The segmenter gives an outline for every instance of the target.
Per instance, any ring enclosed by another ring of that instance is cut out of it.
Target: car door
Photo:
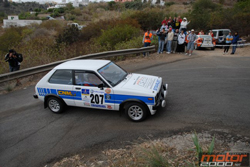
[[[75,101],[74,99],[79,97],[80,95],[77,91],[73,91],[73,84],[72,79],[73,75],[72,74],[72,70],[56,70],[49,79],[48,82],[47,88],[44,90],[43,91],[47,93],[45,94],[52,94],[56,95],[60,97],[64,100],[67,105],[73,106],[75,105]],[[41,87],[40,90],[41,92]]]
[[[109,87],[101,77],[94,72],[92,71],[76,71],[78,70],[74,71],[74,79],[75,77],[73,89],[77,91],[81,91],[81,99],[76,99],[75,102],[76,106],[83,107],[93,108],[106,109],[113,110],[114,108],[114,104],[111,97],[113,96],[113,92],[112,88]]]

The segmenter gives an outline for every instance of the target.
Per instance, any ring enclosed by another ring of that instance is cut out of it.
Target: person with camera
[[[16,53],[15,50],[11,49],[10,49],[8,54],[5,55],[5,61],[9,63],[9,68],[10,72],[17,71],[20,69],[20,65],[23,59],[21,54]]]

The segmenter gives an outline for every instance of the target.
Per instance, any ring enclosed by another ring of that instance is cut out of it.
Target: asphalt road
[[[3,95],[0,95],[0,166],[5,167],[28,166],[43,166],[63,157],[80,153],[92,153],[100,148],[109,147],[117,147],[124,142],[131,142],[141,138],[146,138],[149,136],[161,136],[168,135],[175,131],[191,130],[196,129],[212,130],[217,129],[233,134],[239,134],[250,137],[250,65],[250,57],[238,56],[198,56],[194,55],[192,58],[171,63],[164,63],[146,68],[140,68],[135,72],[162,76],[164,81],[169,84],[169,89],[166,108],[160,109],[156,115],[148,117],[144,122],[138,123],[134,123],[125,118],[125,116],[120,117],[118,112],[88,109],[72,107],[62,114],[54,114],[47,109],[43,109],[43,103],[37,100],[33,99],[34,85],[30,87]],[[126,65],[122,68],[126,69]]]

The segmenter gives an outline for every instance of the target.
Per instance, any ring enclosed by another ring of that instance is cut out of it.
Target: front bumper
[[[165,98],[166,98],[168,91],[167,93],[168,85],[167,83],[166,85],[162,85],[161,88],[161,90],[157,93],[156,98],[156,103],[152,108],[153,110],[157,110],[155,109],[160,106],[163,107],[167,106],[166,105],[166,101]]]

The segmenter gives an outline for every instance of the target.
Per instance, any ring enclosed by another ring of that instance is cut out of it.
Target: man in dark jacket
[[[20,69],[20,63],[22,60],[21,61],[22,57],[20,55],[15,52],[15,50],[11,49],[10,49],[8,54],[5,55],[5,61],[9,63],[9,68],[10,72],[17,71]]]
[[[237,46],[237,43],[239,39],[238,31],[237,33],[236,31],[234,37],[233,35],[232,46],[232,53],[230,54],[234,54],[236,50]]]

